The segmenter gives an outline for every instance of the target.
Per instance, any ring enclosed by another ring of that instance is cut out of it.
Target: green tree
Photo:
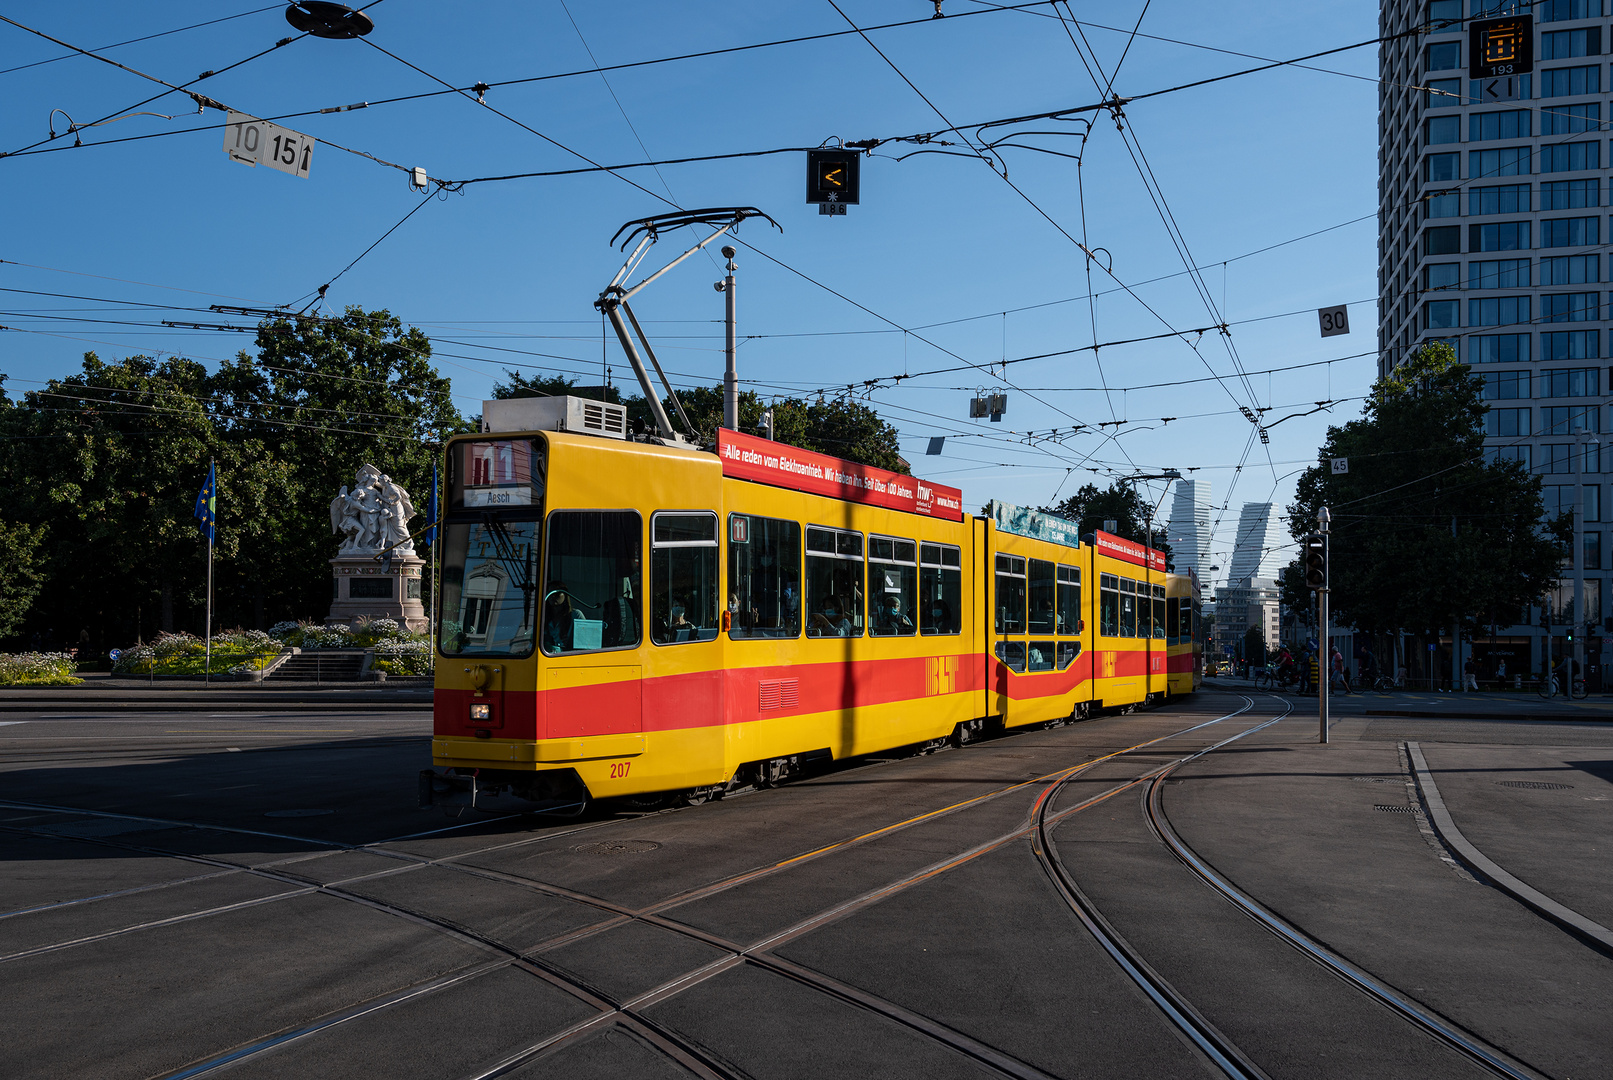
[[[329,524],[329,503],[362,464],[370,463],[405,487],[424,515],[433,467],[446,436],[472,428],[453,404],[450,383],[432,364],[430,338],[386,312],[351,307],[336,317],[289,317],[261,323],[255,359],[243,353],[215,375],[215,406],[224,439],[240,452],[242,462],[274,463],[263,475],[220,476],[220,487],[233,516],[220,509],[227,531],[236,530],[253,541],[225,570],[215,589],[242,621],[260,624],[284,618],[322,616],[330,603],[329,563],[339,543]],[[410,523],[417,531],[430,523],[421,516]]]
[[[46,532],[45,527],[25,524],[9,524],[0,519],[0,639],[11,636],[22,624],[44,582],[44,563],[42,547]]]
[[[1557,580],[1571,530],[1571,514],[1546,523],[1539,481],[1515,461],[1484,461],[1482,383],[1445,343],[1427,345],[1374,385],[1362,418],[1328,430],[1318,463],[1302,474],[1288,519],[1296,540],[1314,530],[1321,506],[1331,508],[1331,607],[1334,618],[1371,634],[1405,630],[1424,635],[1450,631],[1455,623],[1468,633],[1491,621],[1493,611],[1519,608],[1537,601]],[[1348,473],[1334,473],[1328,461],[1348,457]],[[1293,572],[1285,575],[1285,595],[1297,582]]]
[[[1242,638],[1242,655],[1244,659],[1257,663],[1264,660],[1266,653],[1266,647],[1263,632],[1257,627],[1248,627]]]
[[[86,631],[92,644],[159,629],[203,629],[189,621],[205,581],[205,551],[191,514],[217,434],[206,407],[208,376],[202,365],[179,357],[160,361],[139,355],[111,364],[87,352],[80,372],[25,394],[20,408],[5,409],[0,484],[13,494],[7,516],[36,528],[46,526],[51,540],[43,565],[50,608],[35,612],[29,623],[55,647],[77,642]]]
[[[1104,529],[1106,521],[1113,520],[1118,524],[1114,534],[1139,543],[1147,543],[1149,538],[1149,521],[1157,508],[1134,485],[1115,481],[1106,489],[1100,489],[1094,484],[1087,484],[1053,507],[1042,507],[1043,511],[1061,516],[1078,523],[1080,534],[1084,535]],[[1171,550],[1162,529],[1153,529],[1153,546],[1169,558]]]

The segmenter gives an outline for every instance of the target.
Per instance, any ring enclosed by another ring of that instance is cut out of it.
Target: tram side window
[[[1120,622],[1119,637],[1138,637],[1138,612],[1136,592],[1137,584],[1133,579],[1119,578]]]
[[[1057,633],[1064,635],[1072,635],[1080,633],[1082,629],[1079,568],[1060,564],[1057,569]]]
[[[714,513],[656,513],[651,520],[651,638],[658,645],[714,640],[717,635],[719,618],[717,520]]]
[[[1057,643],[1057,666],[1059,670],[1065,670],[1074,662],[1081,650],[1081,643],[1074,641],[1062,641]]]
[[[793,521],[736,514],[729,515],[728,554],[729,605],[733,615],[730,638],[798,638],[801,628],[801,595],[799,579],[801,560],[801,526]]]
[[[864,595],[862,589],[863,563],[863,537],[861,533],[809,526],[807,532],[806,571],[806,597],[808,613],[807,635],[815,637],[859,637],[863,635]]]
[[[1196,635],[1194,620],[1196,612],[1196,603],[1190,599],[1183,599],[1179,605],[1179,619],[1176,624],[1178,637],[1184,642],[1193,640]]]
[[[642,522],[637,512],[556,511],[549,516],[545,582],[542,609],[542,647],[550,655],[636,646],[640,640],[640,612],[642,545]]]
[[[996,592],[995,615],[995,632],[1003,634],[1024,634],[1026,627],[1026,560],[1018,556],[999,554],[995,557],[995,580]]]
[[[997,643],[995,650],[996,657],[1013,671],[1022,672],[1026,671],[1026,647],[1024,641],[1005,641]]]
[[[1120,636],[1120,609],[1119,580],[1116,575],[1102,574],[1100,578],[1100,634],[1109,637]]]
[[[1165,602],[1165,621],[1167,644],[1176,644],[1179,639],[1179,619],[1181,602],[1178,598],[1168,597]]]
[[[1056,624],[1056,565],[1050,561],[1031,559],[1028,563],[1028,586],[1029,604],[1028,627],[1031,634],[1054,634]]]
[[[1166,637],[1167,620],[1165,588],[1161,585],[1152,585],[1152,636],[1157,639],[1162,639]],[[1144,586],[1138,586],[1140,591]]]
[[[1055,642],[1051,640],[1033,640],[1028,643],[1027,670],[1033,672],[1050,671],[1054,670],[1056,655]]]
[[[917,553],[915,541],[873,536],[868,540],[869,586],[872,596],[869,633],[873,636],[908,636],[916,633]]]
[[[921,632],[926,635],[954,635],[960,633],[961,619],[961,550],[956,546],[924,543],[920,547],[920,618]]]

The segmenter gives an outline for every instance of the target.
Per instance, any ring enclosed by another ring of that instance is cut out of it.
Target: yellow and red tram
[[[1068,522],[995,503],[981,517],[964,513],[959,490],[724,430],[716,453],[576,431],[524,430],[456,436],[447,447],[435,622],[434,765],[483,807],[507,797],[536,804],[674,792],[713,793],[736,781],[773,782],[813,757],[841,758],[951,738],[964,742],[989,726],[1016,727],[1140,704],[1197,689],[1195,624],[1178,613],[1197,610],[1192,583],[1166,572],[1161,553],[1105,533],[1078,539]]]

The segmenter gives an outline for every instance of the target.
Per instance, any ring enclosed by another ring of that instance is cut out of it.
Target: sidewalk
[[[1484,719],[1613,721],[1613,697],[1594,694],[1580,702],[1560,698],[1544,699],[1534,692],[1479,692],[1443,693],[1426,691],[1396,690],[1388,692],[1362,691],[1347,695],[1336,692],[1330,695],[1330,714],[1335,717],[1350,716],[1383,716],[1425,718],[1477,718]],[[1257,689],[1251,680],[1228,677],[1205,679],[1204,686],[1209,689],[1252,691]],[[1315,710],[1316,696],[1275,690],[1262,686],[1260,692],[1286,696]]]
[[[154,681],[111,677],[104,673],[84,673],[82,685],[71,687],[34,687],[0,688],[0,712],[69,712],[86,710],[138,712],[215,709],[222,706],[251,705],[276,711],[307,710],[423,711],[431,708],[433,693],[431,685],[390,686],[384,683],[323,683],[301,682],[253,683],[234,680],[208,683],[200,680],[174,679]]]

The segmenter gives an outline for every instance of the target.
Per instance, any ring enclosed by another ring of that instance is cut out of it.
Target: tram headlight
[[[491,708],[490,703],[470,703],[470,719],[474,722],[489,722],[491,719]]]

